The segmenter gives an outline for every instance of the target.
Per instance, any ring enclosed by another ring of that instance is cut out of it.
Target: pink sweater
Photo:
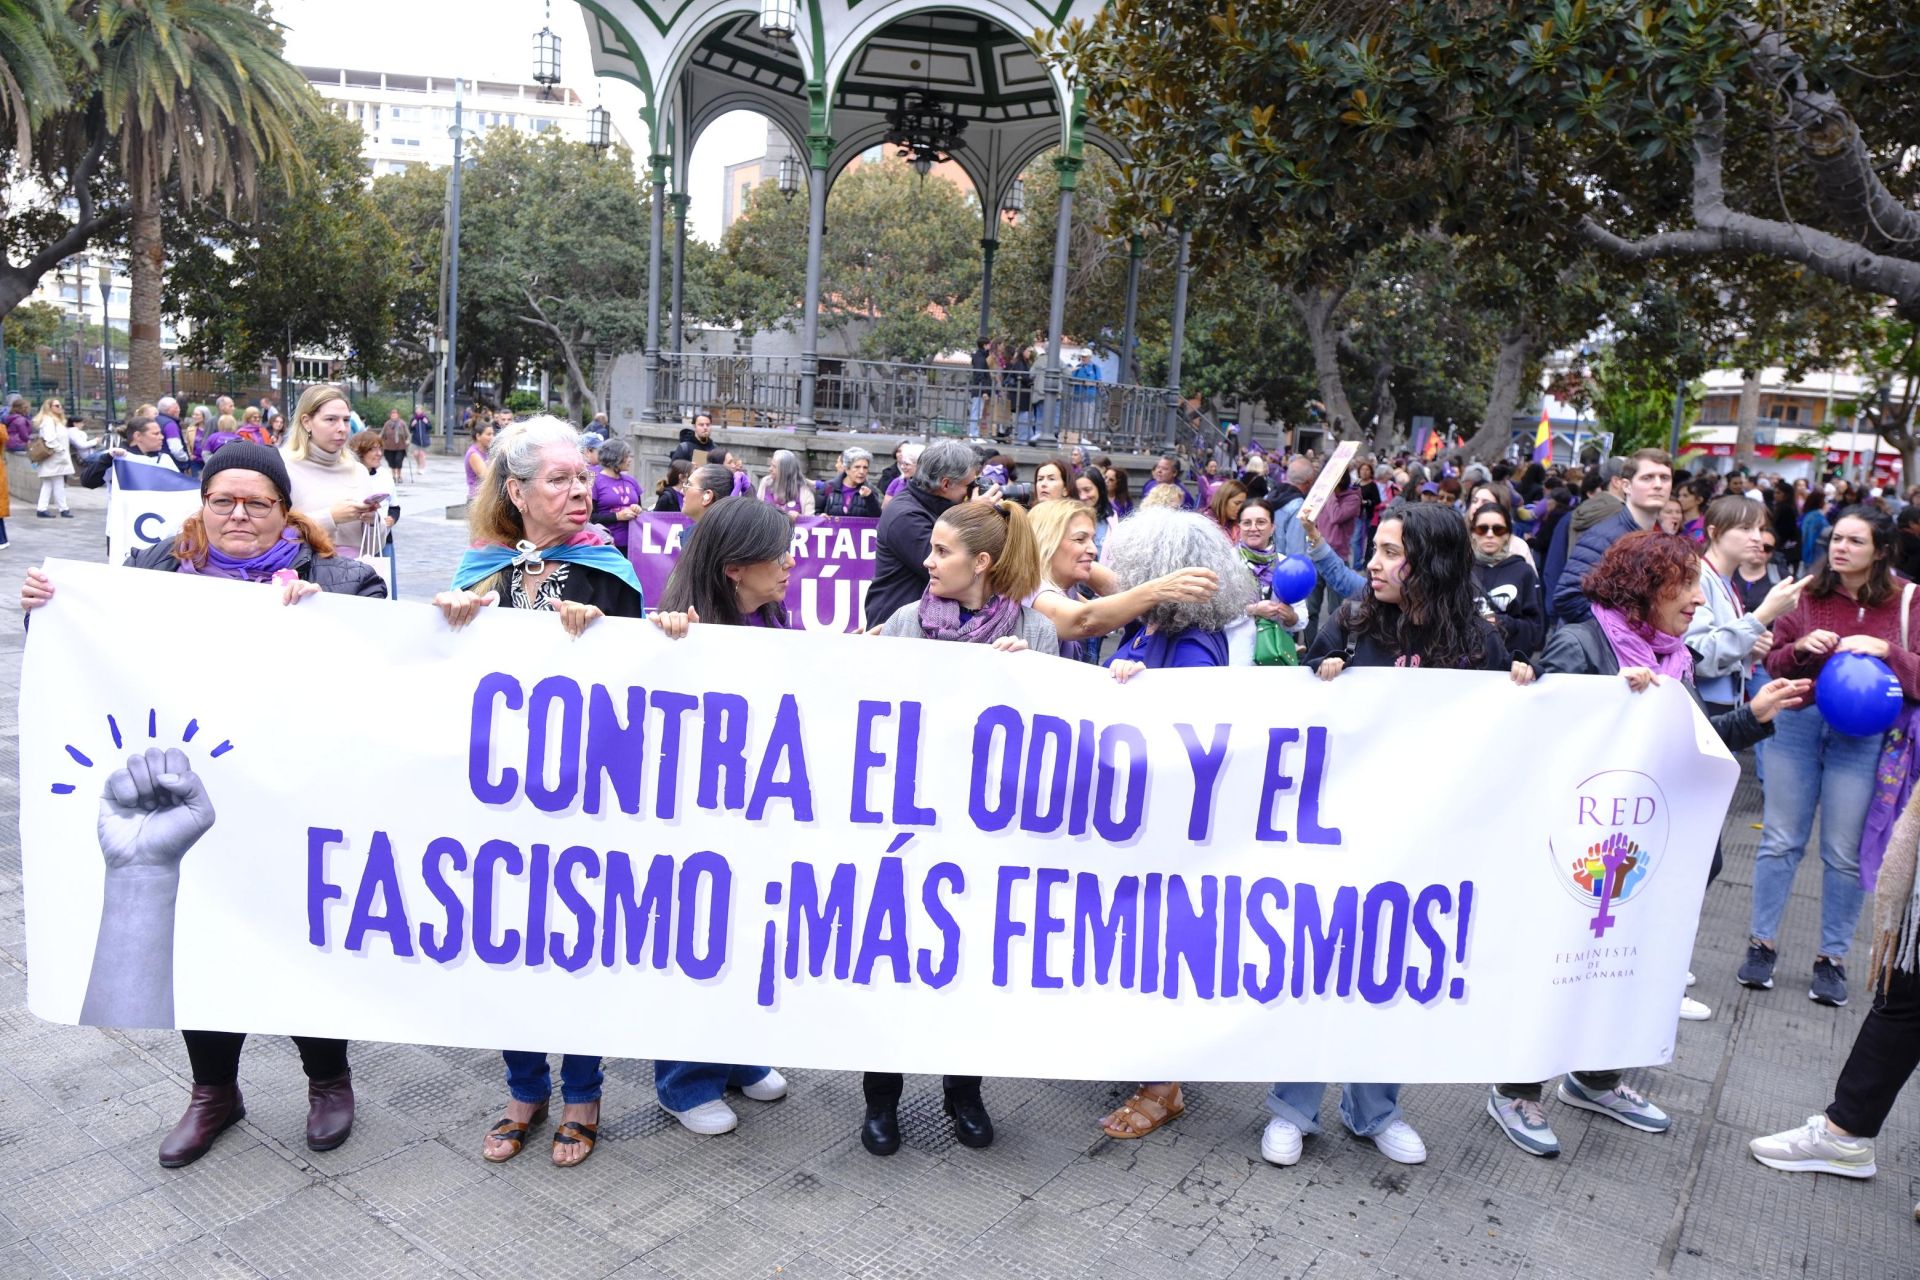
[[[1920,701],[1920,654],[1900,647],[1901,601],[1906,582],[1896,577],[1897,589],[1891,597],[1874,608],[1864,608],[1842,590],[1818,599],[1805,593],[1794,610],[1776,620],[1773,628],[1774,646],[1765,659],[1766,669],[1776,677],[1817,678],[1829,655],[1804,656],[1794,651],[1796,641],[1815,630],[1828,630],[1843,638],[1858,634],[1886,640],[1890,648],[1885,660],[1898,677],[1908,700]],[[1909,618],[1909,642],[1920,640],[1920,617]],[[1915,601],[1914,612],[1920,615],[1920,600]]]

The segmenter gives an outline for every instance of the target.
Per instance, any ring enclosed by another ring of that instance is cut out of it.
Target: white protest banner
[[[167,459],[164,465],[116,457],[111,468],[107,518],[108,563],[121,565],[128,555],[170,538],[200,505],[198,482],[180,474]]]
[[[1122,1079],[1529,1081],[1566,1069],[1666,1061],[1709,862],[1737,770],[1677,685],[1632,695],[1618,679],[1552,676],[1525,690],[1486,672],[1356,670],[1324,684],[1302,669],[1150,670],[1123,687],[1084,664],[960,644],[705,626],[672,643],[647,623],[605,618],[571,641],[552,614],[492,609],[455,634],[430,607],[323,596],[289,607],[257,585],[52,560],[56,599],[33,616],[22,674],[20,761],[31,1009],[44,1018],[809,1067]],[[161,628],[184,650],[354,654],[351,676],[158,684],[117,658],[127,637]],[[346,689],[405,690],[374,728]]]

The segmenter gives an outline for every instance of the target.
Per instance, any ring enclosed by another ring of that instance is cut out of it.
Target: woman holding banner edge
[[[1438,505],[1408,507],[1380,523],[1367,569],[1367,591],[1330,611],[1304,659],[1322,680],[1333,681],[1349,666],[1507,671],[1515,684],[1531,684],[1535,674],[1525,662],[1509,661],[1507,645],[1477,609],[1471,575],[1472,556],[1465,524],[1457,512]],[[1388,1159],[1408,1165],[1426,1161],[1425,1143],[1399,1110],[1399,1083],[1347,1083],[1342,1087],[1341,1119],[1354,1136],[1370,1139]],[[1272,1164],[1289,1167],[1302,1159],[1304,1135],[1318,1132],[1325,1085],[1318,1082],[1275,1082],[1265,1102],[1271,1117],[1261,1138],[1261,1155]]]
[[[603,615],[638,618],[644,613],[641,589],[630,564],[600,527],[590,523],[595,478],[571,425],[548,415],[514,423],[499,432],[492,448],[487,473],[468,511],[473,546],[462,556],[452,589],[433,598],[451,628],[465,627],[482,609],[505,601],[509,607],[554,612],[569,635],[578,636]],[[552,1086],[547,1054],[528,1050],[502,1050],[511,1101],[504,1117],[485,1134],[482,1157],[499,1164],[518,1155],[529,1135],[548,1115]],[[599,1056],[564,1054],[561,1071],[563,1118],[553,1133],[551,1161],[567,1168],[587,1159],[597,1139],[603,1073]]]

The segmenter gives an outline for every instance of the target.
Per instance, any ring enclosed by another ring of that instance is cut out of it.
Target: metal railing
[[[819,428],[929,437],[976,435],[1019,443],[1033,433],[1046,437],[1046,373],[1040,369],[1023,376],[995,371],[982,386],[969,366],[917,365],[822,356],[815,384],[814,419]],[[653,416],[658,420],[690,419],[694,413],[708,412],[719,426],[791,427],[800,414],[801,358],[695,353],[664,353],[654,389]],[[1057,441],[1114,450],[1150,453],[1199,436],[1218,435],[1218,426],[1197,428],[1177,412],[1173,393],[1166,389],[1067,378]]]

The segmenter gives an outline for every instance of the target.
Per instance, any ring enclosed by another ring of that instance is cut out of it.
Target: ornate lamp
[[[587,121],[587,144],[597,151],[604,151],[611,143],[611,115],[604,107],[597,105],[589,111]]]
[[[771,40],[790,40],[795,33],[797,18],[797,0],[760,0],[759,19],[759,28],[762,35]]]
[[[547,24],[533,36],[534,67],[533,80],[542,86],[542,99],[550,97],[551,87],[560,82],[560,38],[550,29],[551,7],[550,2],[547,7]]]
[[[901,92],[898,105],[886,115],[888,129],[882,145],[895,147],[897,156],[908,161],[923,178],[935,163],[950,161],[953,153],[964,148],[965,119],[948,110],[929,90],[907,89]]]
[[[801,190],[800,165],[796,155],[790,151],[781,158],[778,170],[777,186],[780,193],[790,201]]]
[[[1024,183],[1023,178],[1016,177],[1002,202],[1001,211],[1013,222],[1025,209]]]

